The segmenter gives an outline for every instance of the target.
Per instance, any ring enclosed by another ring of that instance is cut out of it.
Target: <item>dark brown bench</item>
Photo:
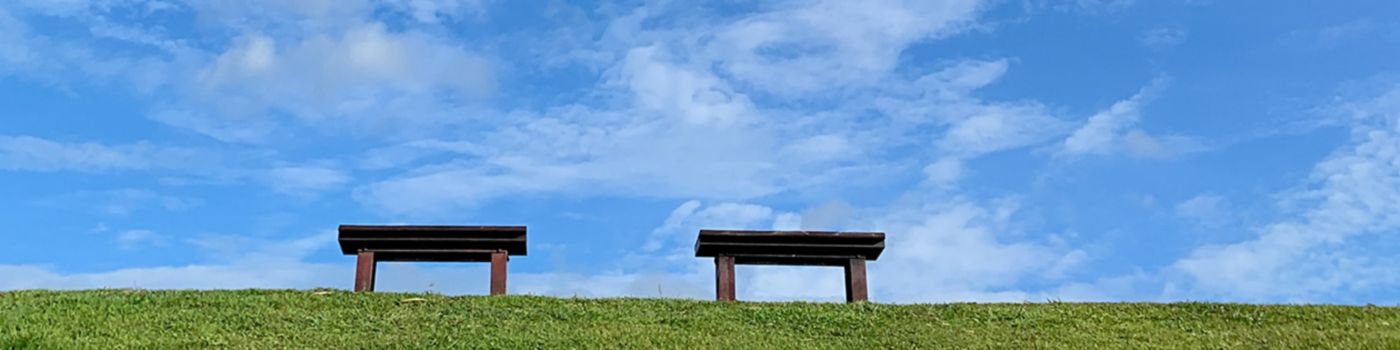
[[[876,260],[885,248],[885,234],[878,232],[781,231],[700,230],[695,249],[697,257],[714,257],[716,266],[716,299],[722,301],[735,301],[735,281],[734,268],[735,264],[776,265],[838,266],[844,267],[846,296],[848,302],[868,301],[865,260]]]
[[[385,226],[341,225],[339,229],[339,242],[343,255],[358,255],[354,291],[374,291],[375,273],[378,262],[394,261],[401,262],[491,262],[490,295],[506,294],[507,263],[510,255],[523,256],[527,253],[526,226]]]

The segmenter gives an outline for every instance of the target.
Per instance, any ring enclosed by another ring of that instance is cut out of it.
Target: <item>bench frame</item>
[[[376,270],[378,262],[490,262],[490,295],[502,295],[506,293],[507,267],[510,255],[526,256],[526,226],[388,226],[342,225],[339,229],[339,239],[343,255],[357,255],[356,273],[354,287],[355,292],[369,292],[375,289]]]
[[[736,301],[735,266],[739,264],[758,265],[842,266],[845,272],[845,291],[847,303],[868,301],[868,283],[866,273],[866,261],[877,259],[884,249],[884,233],[874,232],[787,231],[701,230],[697,238],[696,257],[713,257],[716,268],[716,299],[720,301]]]

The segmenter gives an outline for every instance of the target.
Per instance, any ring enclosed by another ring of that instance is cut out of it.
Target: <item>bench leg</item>
[[[730,256],[715,256],[716,274],[716,297],[718,301],[732,301],[736,300],[735,273],[735,266],[734,257]]]
[[[847,302],[863,302],[868,300],[868,296],[866,272],[866,260],[859,258],[854,259],[850,259],[844,267],[845,273],[845,280],[846,296]]]
[[[358,252],[356,274],[355,278],[354,291],[359,292],[369,292],[374,290],[376,267],[376,262],[374,252],[362,250]]]
[[[497,250],[491,254],[490,295],[502,295],[506,294],[507,264],[509,259],[506,251],[502,250]]]

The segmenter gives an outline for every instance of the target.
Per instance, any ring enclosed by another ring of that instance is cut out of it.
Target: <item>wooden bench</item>
[[[405,262],[491,262],[490,295],[506,294],[507,263],[510,255],[523,256],[527,253],[526,226],[385,226],[341,225],[339,229],[339,242],[343,255],[358,255],[354,291],[374,291],[377,262],[396,261]]]
[[[722,301],[735,301],[735,281],[734,268],[735,264],[776,265],[844,266],[846,297],[848,302],[868,301],[865,261],[877,259],[885,248],[885,234],[878,232],[779,231],[700,230],[695,249],[697,257],[714,257],[716,267],[716,299]]]

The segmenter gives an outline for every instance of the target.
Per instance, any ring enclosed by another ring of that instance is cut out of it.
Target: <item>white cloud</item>
[[[1204,151],[1209,147],[1195,138],[1186,136],[1177,135],[1155,136],[1140,130],[1134,129],[1121,136],[1122,146],[1124,153],[1132,156],[1144,158],[1166,158]]]
[[[1009,63],[1006,59],[988,61],[970,60],[959,61],[939,71],[919,77],[912,85],[926,98],[950,101],[966,99],[971,91],[990,85],[1004,76],[1009,68]]]
[[[289,101],[295,98],[342,98],[346,95],[364,94],[373,97],[375,91],[357,91],[371,88],[375,85],[385,85],[384,89],[400,90],[404,93],[424,93],[436,88],[459,94],[478,93],[490,87],[489,71],[484,60],[458,47],[422,33],[410,32],[401,33],[389,32],[383,24],[369,23],[350,28],[338,35],[310,37],[302,41],[280,44],[270,37],[253,34],[221,54],[198,77],[199,84],[217,90],[234,85],[248,85],[297,94],[289,97],[273,97],[268,94],[260,96],[276,105],[295,105]],[[292,84],[292,88],[278,87],[274,83]],[[324,91],[310,90],[314,87],[332,90]]]
[[[1129,301],[1152,302],[1175,302],[1185,299],[1192,299],[1188,296],[1174,295],[1175,292],[1169,284],[1165,289],[1162,283],[1161,276],[1147,273],[1142,271],[1135,271],[1124,275],[1101,278],[1086,282],[1069,282],[1049,290],[1038,293],[1042,297],[1035,300],[1048,300],[1070,302],[1125,302]]]
[[[168,245],[168,241],[161,235],[155,232],[148,230],[127,230],[117,234],[115,238],[120,248],[128,250],[136,249],[148,246],[155,247],[162,247]]]
[[[972,96],[972,91],[997,81],[1007,71],[1007,60],[960,60],[912,81],[892,73],[901,51],[919,41],[959,32],[983,6],[974,0],[936,4],[879,2],[848,9],[839,2],[784,5],[763,13],[678,30],[669,27],[644,29],[637,21],[667,15],[652,7],[641,7],[631,16],[617,20],[596,46],[604,66],[600,88],[589,94],[595,101],[505,113],[488,136],[442,140],[464,144],[448,148],[407,146],[375,150],[370,158],[382,159],[388,154],[406,156],[400,161],[375,161],[382,164],[411,164],[435,154],[449,157],[356,189],[356,198],[368,206],[398,215],[414,215],[474,207],[503,196],[541,193],[744,200],[782,193],[861,186],[912,167],[884,157],[895,147],[928,147],[957,160],[1043,143],[1067,132],[1069,125],[1033,101],[985,102]],[[874,26],[843,20],[842,11],[891,19],[893,24]],[[802,107],[823,94],[840,94],[835,107],[814,109]],[[795,37],[743,32],[744,27],[803,34]],[[832,45],[829,51],[799,49],[803,45]],[[744,42],[725,40],[724,35],[744,36]],[[796,49],[791,57],[769,52]],[[753,95],[769,99],[759,105]]]
[[[941,157],[923,168],[928,183],[945,187],[950,186],[973,172],[964,165],[966,160],[991,153],[1028,147],[1048,142],[1070,131],[1070,124],[1052,115],[1045,106],[1032,101],[995,102],[982,100],[972,95],[974,91],[993,83],[1005,75],[1009,67],[1006,60],[982,61],[964,61],[957,62],[913,81],[891,83],[890,94],[874,98],[875,107],[890,118],[897,130],[919,130],[930,126],[943,128],[943,132],[933,140],[932,147]]]
[[[471,100],[491,91],[492,64],[473,49],[416,26],[392,27],[367,19],[374,6],[362,1],[210,2],[193,5],[203,20],[234,35],[227,47],[177,54],[139,70],[159,103],[154,119],[228,141],[256,141],[287,130],[287,123],[326,127],[331,132],[420,132],[436,140],[403,142],[371,151],[357,166],[391,173],[354,190],[355,199],[388,215],[436,214],[472,207],[506,196],[544,194],[611,195],[701,199],[680,205],[632,259],[648,263],[600,274],[512,273],[512,292],[599,295],[654,295],[709,297],[711,263],[689,255],[697,228],[874,228],[890,231],[893,243],[885,258],[871,264],[874,293],[880,301],[1027,300],[1038,295],[1020,288],[1025,281],[1054,281],[1090,257],[1049,238],[1030,238],[1011,222],[1015,201],[980,203],[961,199],[900,202],[890,215],[872,215],[837,202],[791,214],[746,201],[776,194],[856,186],[889,173],[924,170],[929,182],[951,185],[973,173],[966,161],[985,154],[1035,146],[1071,133],[1072,127],[1037,101],[984,101],[973,93],[997,81],[1009,71],[1008,60],[956,60],[931,73],[898,70],[902,53],[910,46],[969,28],[984,4],[980,1],[790,2],[742,18],[681,21],[697,28],[641,28],[661,21],[639,8],[640,16],[617,21],[596,47],[602,79],[580,102],[500,113],[476,111]],[[265,247],[261,253],[219,252],[217,262],[179,267],[156,267],[67,275],[32,266],[0,267],[39,281],[34,285],[210,288],[348,286],[350,262],[333,265],[304,262],[307,253],[294,252],[275,266],[258,262],[285,254]],[[1171,154],[1178,143],[1134,129],[1147,90],[1095,117],[1064,142],[1068,153]],[[840,299],[839,269],[744,268],[740,294],[765,299],[803,298]],[[351,178],[341,170],[312,164],[263,167],[232,176],[265,181],[281,192],[321,191],[347,185]],[[481,267],[444,269],[386,266],[385,287],[415,289],[431,283],[449,292],[484,288],[445,273],[480,273]],[[389,5],[421,22],[448,21],[470,3],[404,0]],[[440,126],[479,117],[481,129],[470,132]],[[37,38],[30,45],[1,53],[29,61]],[[143,42],[166,42],[116,30],[107,35]],[[317,243],[276,242],[304,251]],[[905,158],[937,159],[926,166]]]
[[[208,24],[235,35],[226,47],[208,50],[179,47],[171,59],[145,59],[128,80],[140,80],[159,100],[151,115],[156,120],[228,141],[255,141],[294,134],[288,123],[391,137],[402,134],[439,135],[445,144],[474,139],[467,147],[394,148],[395,152],[411,152],[411,160],[390,160],[382,148],[371,169],[405,165],[445,152],[453,158],[400,173],[356,190],[356,198],[370,206],[401,215],[472,207],[504,195],[536,193],[625,193],[631,195],[741,200],[808,188],[831,188],[832,183],[860,172],[862,180],[840,182],[852,187],[899,170],[873,154],[891,147],[906,146],[901,122],[877,120],[872,124],[859,115],[869,92],[893,86],[919,91],[920,97],[881,111],[891,120],[919,113],[908,109],[935,108],[949,129],[938,146],[962,157],[1028,145],[1056,134],[1064,126],[1034,103],[983,103],[967,95],[1005,73],[1007,61],[966,61],[912,83],[891,74],[906,47],[965,30],[984,6],[980,1],[926,2],[884,1],[854,6],[838,1],[780,4],[765,12],[687,29],[630,27],[628,23],[666,14],[639,8],[640,18],[619,19],[596,47],[612,54],[597,94],[603,101],[512,112],[480,119],[496,132],[479,142],[476,135],[447,134],[441,126],[478,118],[471,98],[490,91],[492,70],[487,60],[468,49],[413,26],[391,29],[367,17],[378,8],[363,1],[251,2],[193,3],[189,8]],[[385,6],[425,20],[478,5],[465,2],[400,1]],[[815,113],[797,105],[814,98],[796,92],[840,92],[858,95],[837,109]],[[778,95],[782,101],[763,108],[753,102],[753,94]],[[851,16],[882,19],[878,25],[848,20]],[[141,42],[164,42],[159,36]]]
[[[665,247],[681,250],[678,254],[683,255],[691,246],[686,242],[692,242],[700,227],[716,229],[765,229],[775,217],[772,209],[764,206],[738,203],[721,203],[705,206],[699,201],[691,200],[674,209],[662,226],[654,230],[643,247],[644,251],[654,252]],[[676,253],[669,251],[665,253]]]
[[[378,148],[369,151],[359,162],[358,166],[363,169],[372,170],[380,170],[400,167],[417,162],[421,158],[440,153],[461,154],[479,154],[483,152],[480,147],[470,142],[462,141],[419,140]]]
[[[553,116],[523,115],[516,124],[504,126],[474,144],[470,154],[425,167],[357,189],[357,198],[369,206],[400,214],[417,214],[472,207],[504,195],[537,193],[624,194],[652,197],[691,197],[723,199],[750,198],[774,193],[811,179],[773,170],[786,166],[799,167],[813,158],[783,158],[778,155],[777,135],[765,127],[749,127],[711,119],[687,121],[672,115],[584,109],[556,110]]]
[[[1191,220],[1198,224],[1208,227],[1216,227],[1225,224],[1230,218],[1234,216],[1233,209],[1230,205],[1228,199],[1218,195],[1208,193],[1198,195],[1180,203],[1175,208],[1177,215]]]
[[[313,0],[291,1],[267,0],[242,0],[238,1],[217,0],[213,1],[196,1],[180,4],[191,8],[205,21],[238,30],[263,29],[271,28],[298,34],[308,32],[342,29],[370,17],[376,12],[404,15],[422,24],[437,24],[441,22],[459,20],[484,14],[488,0],[391,0],[379,1],[357,0]]]
[[[713,75],[707,72],[696,72],[669,64],[661,57],[657,47],[644,47],[630,50],[619,66],[620,78],[632,93],[637,109],[644,112],[651,112],[695,124],[713,124],[726,125],[743,122],[755,113],[746,96],[733,91]]]
[[[1116,102],[1108,109],[1091,116],[1083,126],[1074,132],[1064,141],[1063,152],[1067,154],[1102,154],[1114,151],[1119,139],[1126,129],[1137,123],[1140,117],[1140,110],[1145,102],[1152,97],[1144,90],[1126,100]]]
[[[343,186],[350,181],[350,176],[339,170],[329,168],[310,166],[285,166],[267,170],[262,179],[266,184],[276,191],[283,193],[298,195],[335,189]]]
[[[1352,130],[1352,141],[1315,166],[1304,190],[1284,194],[1282,201],[1301,203],[1297,215],[1255,228],[1258,237],[1243,242],[1199,247],[1171,267],[1186,276],[1192,287],[1202,293],[1235,300],[1274,301],[1346,300],[1348,295],[1363,295],[1369,290],[1392,288],[1400,284],[1395,258],[1374,249],[1377,242],[1393,242],[1395,232],[1400,231],[1400,87],[1376,99],[1347,106],[1356,116]]]
[[[1101,13],[1110,13],[1120,11],[1129,7],[1134,4],[1137,0],[1072,0],[1061,4],[1072,4],[1074,10],[1082,11],[1088,13],[1094,14]]]
[[[774,230],[803,230],[803,216],[796,213],[780,213],[774,218],[772,228]]]
[[[159,65],[155,60],[93,52],[94,45],[83,42],[57,39],[30,27],[26,20],[34,16],[32,12],[58,16],[74,16],[84,18],[91,22],[90,30],[95,37],[129,40],[138,45],[162,44],[168,41],[153,37],[142,30],[117,26],[107,22],[102,17],[91,15],[87,3],[70,8],[59,2],[36,1],[25,5],[38,5],[0,8],[0,74],[38,82],[48,86],[65,87],[76,81],[99,86],[105,86],[115,81],[128,82],[138,91],[148,91],[150,83],[145,76],[165,74],[160,70],[152,68]]]
[[[334,233],[328,233],[283,241],[266,241],[243,239],[238,250],[209,263],[173,266],[133,267],[101,272],[61,273],[41,265],[0,265],[0,274],[10,277],[0,281],[0,290],[39,289],[142,288],[155,289],[230,289],[253,288],[306,288],[332,286],[347,284],[353,276],[351,265],[339,266],[332,264],[307,263],[304,259],[317,250],[330,247],[334,242]]]
[[[936,185],[945,186],[953,184],[965,176],[965,167],[961,159],[949,157],[945,157],[927,166],[923,169],[926,176],[926,180],[931,183]]]
[[[70,210],[74,208],[90,207],[94,212],[109,216],[124,217],[140,211],[152,209],[161,209],[174,212],[186,210],[202,204],[198,200],[163,194],[150,190],[131,188],[124,188],[101,191],[82,191],[36,200],[33,204],[55,210]]]
[[[991,85],[1007,73],[1010,64],[1005,60],[980,61],[972,60],[960,60],[911,81],[893,80],[873,100],[874,107],[902,128],[914,128],[929,125],[947,127],[936,144],[941,152],[961,156],[974,156],[1038,143],[1068,131],[1066,123],[1054,117],[1040,104],[1033,101],[1014,101],[1006,102],[984,101],[974,95],[975,90]]]
[[[870,263],[871,292],[875,299],[884,302],[989,301],[1028,301],[1039,294],[1019,289],[1020,282],[1031,280],[1054,282],[1089,258],[1085,252],[1066,248],[1056,243],[1035,241],[1018,234],[1011,220],[1017,209],[1016,201],[999,201],[988,207],[965,201],[956,200],[938,203],[913,204],[873,211],[863,215],[842,203],[834,202],[808,209],[801,214],[776,212],[766,207],[748,204],[724,203],[707,206],[693,200],[679,206],[653,234],[648,246],[663,256],[649,258],[655,263],[670,264],[679,278],[708,288],[712,282],[712,264],[707,260],[694,258],[692,245],[696,232],[702,228],[766,229],[771,226],[791,225],[783,221],[800,221],[815,228],[840,227],[855,230],[880,230],[887,233],[890,244],[880,260]],[[763,300],[841,300],[841,269],[762,266],[739,269],[739,297]],[[707,291],[702,297],[712,297]]]
[[[980,155],[997,151],[1022,147],[1041,142],[1059,134],[1063,125],[1061,121],[1046,114],[1037,107],[1031,106],[997,105],[983,105],[981,106],[965,106],[966,118],[953,122],[939,141],[939,148],[950,153],[971,156]]]
[[[163,31],[148,25],[127,25],[110,22],[107,17],[141,17],[143,12],[124,13],[131,4],[109,5],[90,4],[62,11],[89,26],[91,37],[60,38],[30,31],[24,21],[0,10],[0,36],[0,62],[7,63],[3,72],[46,81],[69,81],[58,77],[71,76],[95,84],[127,86],[153,101],[150,118],[225,141],[258,142],[272,136],[290,137],[285,124],[389,136],[419,133],[424,126],[440,126],[471,117],[466,110],[494,92],[494,69],[490,60],[462,45],[413,26],[393,29],[371,19],[377,7],[365,1],[315,1],[218,1],[187,4],[201,23],[226,36],[228,46],[208,48],[166,38]],[[472,7],[467,1],[418,1],[397,2],[388,7],[438,17]],[[161,49],[153,52],[93,53],[93,40],[112,39]]]
[[[28,265],[0,265],[0,273],[12,278],[0,283],[0,290],[49,289],[135,288],[152,289],[238,289],[259,288],[270,289],[351,288],[354,275],[354,257],[344,257],[337,263],[283,262],[276,264],[232,263],[142,267],[87,273],[60,273],[44,266]],[[511,271],[507,291],[519,295],[545,295],[563,297],[649,297],[713,299],[713,282],[698,274],[604,273],[591,275],[564,273],[538,273]],[[452,295],[485,295],[488,290],[489,268],[480,264],[440,266],[386,263],[379,266],[376,284],[376,291],[397,292],[437,292]]]
[[[1001,201],[988,208],[967,202],[955,202],[897,209],[891,214],[874,217],[852,217],[849,221],[860,228],[886,230],[892,243],[880,260],[869,264],[872,294],[879,302],[975,301],[1026,301],[1038,295],[1016,288],[1022,280],[1053,280],[1085,259],[1084,252],[1019,238],[1009,220],[1016,210],[1015,201]],[[679,205],[653,233],[645,251],[626,256],[616,269],[604,267],[599,274],[512,272],[510,293],[597,297],[633,296],[708,299],[713,297],[713,262],[693,257],[693,240],[699,228],[766,229],[787,224],[782,221],[801,221],[826,226],[838,224],[812,223],[853,212],[848,206],[837,202],[812,208],[799,215],[752,204],[687,202]],[[209,262],[191,265],[126,268],[110,271],[65,274],[35,265],[0,265],[0,272],[11,277],[0,282],[0,290],[43,288],[69,289],[115,287],[166,289],[301,288],[324,287],[348,288],[353,274],[353,257],[341,257],[338,263],[307,263],[313,253],[334,251],[333,232],[284,241],[269,241],[240,236],[207,236],[188,242],[207,251]],[[842,300],[842,271],[836,268],[745,266],[739,269],[739,296],[747,300]],[[381,264],[377,288],[386,291],[435,291],[452,294],[485,294],[486,267],[466,265],[447,267]],[[136,234],[143,242],[150,235]]]
[[[837,200],[833,200],[803,211],[800,216],[801,230],[841,230],[846,228],[851,222],[855,215],[854,210],[850,205],[843,201]]]
[[[348,183],[351,178],[342,171],[320,166],[279,166],[263,169],[240,163],[246,155],[224,153],[220,154],[207,150],[160,146],[144,142],[130,144],[114,145],[92,142],[70,143],[29,136],[0,136],[0,170],[44,172],[66,171],[92,173],[125,172],[164,172],[168,175],[187,174],[206,178],[215,182],[245,180],[262,182],[274,190],[286,194],[305,194],[337,188]],[[104,194],[108,214],[125,215],[134,207],[149,202],[162,202],[169,210],[190,206],[178,198],[163,196],[144,190],[114,190]],[[93,197],[93,193],[78,193],[77,197]]]
[[[944,301],[967,300],[992,301],[1029,301],[1033,294],[1017,287],[1021,281],[1037,279],[1050,282],[1086,258],[1083,252],[1019,237],[1010,220],[1017,207],[1016,201],[1004,201],[987,208],[971,202],[952,201],[945,203],[930,203],[924,206],[897,210],[876,221],[880,229],[886,232],[891,243],[880,260],[871,264],[871,279],[879,281],[872,292],[883,300],[916,301]]]
[[[1291,46],[1300,46],[1317,49],[1331,49],[1344,46],[1357,44],[1396,43],[1395,35],[1400,32],[1400,21],[1378,21],[1367,18],[1361,18],[1325,26],[1320,28],[1301,28],[1283,36],[1279,40]]]
[[[8,277],[0,282],[0,290],[121,288],[176,289],[314,288],[323,287],[349,289],[354,275],[354,257],[340,256],[336,263],[319,263],[306,261],[318,252],[335,252],[334,232],[287,240],[263,240],[240,236],[208,236],[190,241],[194,246],[204,248],[209,254],[209,262],[178,266],[133,267],[107,271],[72,273],[62,273],[42,265],[0,265],[0,273]],[[712,290],[698,273],[607,272],[590,275],[562,273],[534,273],[511,271],[509,293],[592,297],[649,296],[708,298]],[[486,294],[488,267],[478,264],[447,267],[386,263],[380,265],[375,289],[383,291],[434,291],[452,294]]]
[[[555,190],[565,186],[558,179],[550,176],[569,169],[533,169],[534,173],[518,174],[511,176],[495,175],[467,165],[452,165],[451,168],[436,167],[421,173],[383,181],[355,190],[355,198],[368,206],[395,214],[433,214],[474,207],[488,200],[511,194],[519,194]]]
[[[852,159],[860,156],[863,150],[845,136],[837,134],[825,134],[804,138],[782,147],[779,151],[779,157],[791,158],[801,163],[815,163],[832,162]]]
[[[16,67],[26,67],[34,64],[38,57],[27,44],[28,38],[28,29],[26,25],[3,8],[0,8],[0,62],[4,63],[4,67],[10,68],[0,72],[11,73],[17,73],[10,70]]]
[[[196,152],[184,149],[161,147],[146,143],[140,143],[125,145],[106,145],[92,142],[78,143],[66,143],[30,136],[0,136],[0,169],[19,171],[66,171],[99,172],[133,170],[170,167],[195,158]]]
[[[485,59],[457,45],[420,32],[390,32],[383,24],[367,23],[346,28],[343,32],[311,36],[300,40],[285,41],[258,34],[247,35],[206,65],[195,69],[191,81],[173,83],[186,91],[168,107],[154,114],[158,120],[230,141],[256,140],[271,132],[279,114],[304,123],[352,131],[406,132],[416,126],[450,123],[449,115],[492,91],[494,85],[491,64]]]
[[[101,272],[64,274],[42,266],[28,265],[0,265],[0,273],[10,277],[0,284],[0,289],[6,290],[29,289],[78,289],[111,288],[182,289],[304,288],[308,288],[340,285],[352,277],[352,269],[326,264],[266,265],[196,265],[179,266],[137,267]]]
[[[982,1],[966,0],[932,2],[922,1],[881,1],[854,2],[844,1],[797,2],[795,6],[778,9],[739,20],[719,28],[703,52],[738,80],[779,94],[797,94],[843,86],[864,86],[880,82],[896,66],[899,55],[906,47],[918,41],[947,35],[961,30],[974,18],[982,6]]]
[[[1130,98],[1116,102],[1109,108],[1093,115],[1079,128],[1070,134],[1064,141],[1056,155],[1061,156],[1100,155],[1120,154],[1148,158],[1164,158],[1203,150],[1205,146],[1193,138],[1175,135],[1165,136],[1155,136],[1135,127],[1140,122],[1142,110],[1167,84],[1167,78],[1157,78]]]
[[[1140,44],[1150,49],[1159,51],[1169,49],[1183,43],[1187,38],[1187,33],[1185,30],[1172,28],[1156,28],[1143,33],[1138,39]]]
[[[427,166],[357,189],[357,198],[367,205],[400,214],[430,213],[474,206],[509,194],[557,193],[593,195],[602,194],[622,194],[645,197],[683,197],[728,200],[746,199],[827,183],[842,178],[851,168],[866,169],[859,164],[843,164],[836,162],[862,151],[839,136],[806,138],[783,145],[779,133],[770,126],[700,125],[659,116],[615,124],[605,121],[613,112],[588,111],[581,115],[560,115],[564,119],[542,118],[503,128],[480,142],[471,155]],[[879,169],[871,169],[867,174],[879,175]]]

